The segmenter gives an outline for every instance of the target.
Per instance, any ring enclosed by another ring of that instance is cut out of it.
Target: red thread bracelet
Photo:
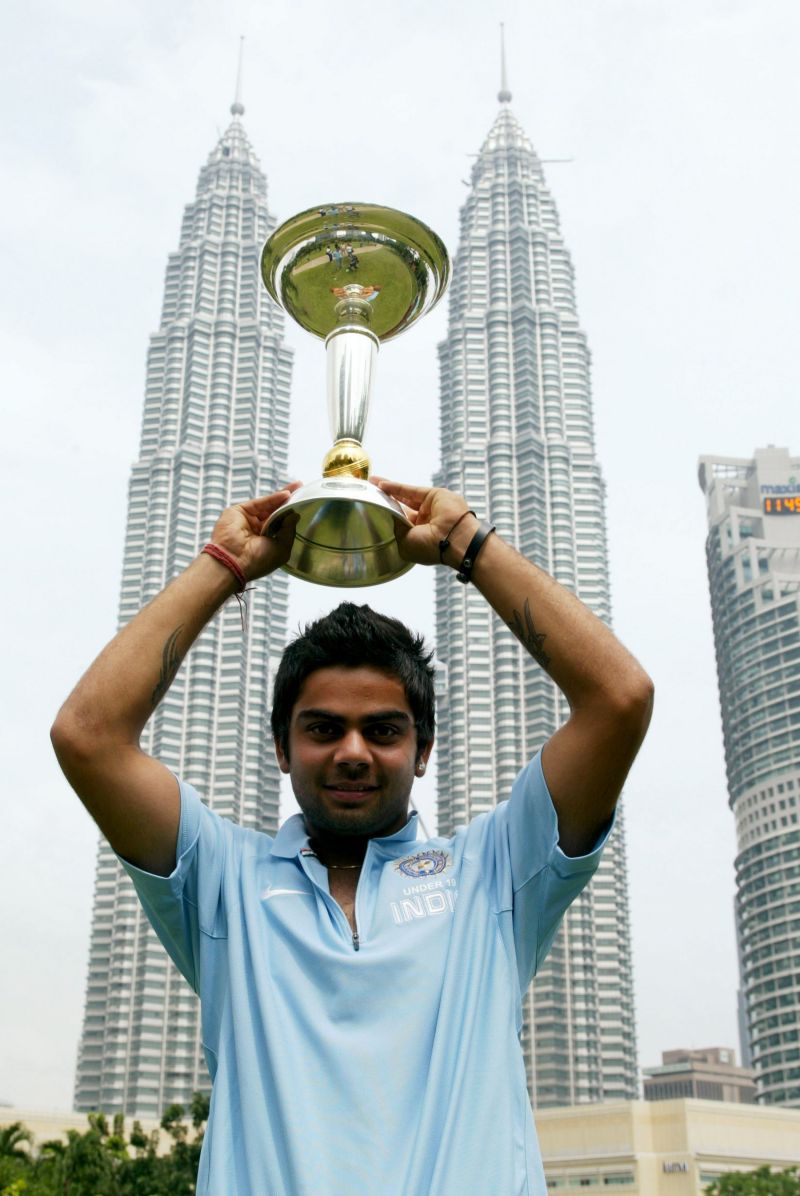
[[[237,580],[238,586],[238,592],[243,592],[246,588],[247,580],[236,559],[224,549],[213,543],[209,542],[202,548],[201,552],[209,555],[227,567]]]

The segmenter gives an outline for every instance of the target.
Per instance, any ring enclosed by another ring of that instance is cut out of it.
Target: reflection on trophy
[[[373,377],[379,342],[392,339],[432,307],[446,290],[450,263],[443,243],[427,226],[403,212],[375,205],[338,204],[308,210],[287,221],[271,235],[262,252],[262,276],[269,293],[304,329],[326,340],[328,409],[334,443],[323,459],[323,478],[300,488],[270,519],[267,532],[293,511],[298,517],[292,554],[284,568],[291,574],[319,584],[343,587],[373,585],[395,578],[412,567],[399,554],[394,521],[410,524],[401,506],[368,481],[371,465],[362,445],[370,404]]]

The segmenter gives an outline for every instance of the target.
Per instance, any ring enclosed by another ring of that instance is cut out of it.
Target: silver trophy
[[[292,218],[275,231],[264,247],[261,263],[263,280],[272,298],[302,327],[326,341],[328,407],[333,444],[323,460],[323,478],[300,487],[271,517],[265,531],[273,531],[291,510],[298,516],[292,553],[284,568],[290,574],[318,584],[342,587],[367,586],[389,581],[412,567],[400,555],[395,533],[395,520],[410,526],[402,506],[368,481],[371,465],[362,445],[370,404],[379,342],[391,339],[432,308],[445,291],[449,276],[449,261],[445,245],[431,229],[406,213],[373,204],[334,204],[311,209]]]

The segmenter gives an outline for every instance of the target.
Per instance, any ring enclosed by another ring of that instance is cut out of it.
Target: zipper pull
[[[352,937],[354,949],[357,952],[360,948],[360,943],[358,931],[357,930],[353,932]]]

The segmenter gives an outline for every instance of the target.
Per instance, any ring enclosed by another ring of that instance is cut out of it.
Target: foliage
[[[200,1132],[208,1118],[210,1110],[210,1098],[208,1094],[196,1090],[192,1097],[190,1109],[193,1126],[196,1132]]]
[[[185,1111],[181,1105],[172,1105],[165,1112],[160,1124],[173,1141],[169,1153],[158,1156],[158,1133],[146,1134],[136,1120],[127,1141],[124,1132],[124,1120],[121,1114],[115,1115],[110,1125],[104,1113],[95,1112],[88,1114],[88,1129],[82,1133],[74,1129],[67,1131],[65,1140],[46,1141],[37,1152],[32,1149],[33,1136],[20,1122],[0,1129],[0,1196],[108,1196],[191,1196],[195,1191],[197,1170],[209,1105],[208,1096],[195,1092],[190,1107],[192,1134],[184,1119]]]
[[[745,1172],[732,1172],[713,1182],[705,1188],[705,1196],[800,1196],[800,1170],[796,1166],[782,1171],[774,1171],[768,1166],[763,1166],[753,1171]]]
[[[21,1122],[16,1122],[10,1125],[0,1128],[0,1158],[27,1158],[32,1140],[32,1133],[24,1127]],[[26,1149],[21,1149],[21,1143],[26,1143]]]

